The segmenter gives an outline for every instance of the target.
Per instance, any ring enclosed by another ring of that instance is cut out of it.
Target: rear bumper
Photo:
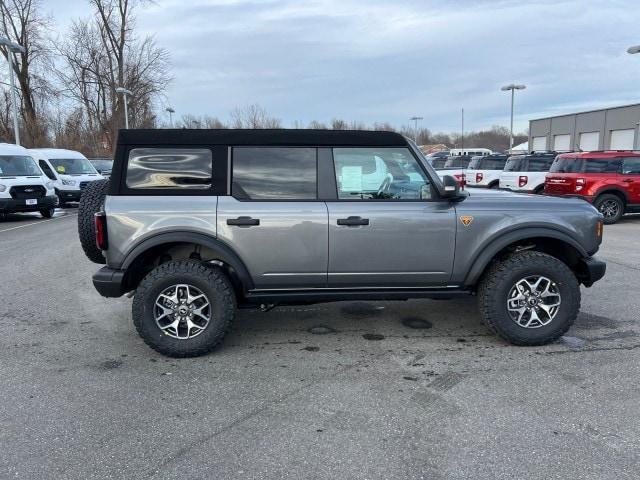
[[[577,277],[586,287],[590,287],[597,281],[604,277],[606,270],[606,263],[600,260],[596,257],[589,257],[581,260],[578,266]]]
[[[122,270],[118,270],[107,267],[103,267],[95,273],[92,278],[94,286],[100,295],[107,297],[119,297],[125,294],[126,292],[124,285],[124,280],[125,272]]]
[[[576,198],[584,200],[590,203],[593,203],[596,197],[594,196],[588,196],[576,194],[563,194],[553,193],[547,192],[545,189],[545,195],[550,196],[562,198]]]
[[[0,199],[0,212],[4,213],[19,212],[32,212],[56,207],[59,199],[54,195],[42,197],[37,199],[37,205],[26,205],[26,200],[22,199],[4,198]]]

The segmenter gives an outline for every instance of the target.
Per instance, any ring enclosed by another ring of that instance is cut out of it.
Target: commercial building
[[[640,104],[633,104],[624,106],[531,120],[529,126],[529,145],[532,150],[540,151],[545,150],[568,151],[618,150],[640,149],[640,135],[638,129],[640,122]]]

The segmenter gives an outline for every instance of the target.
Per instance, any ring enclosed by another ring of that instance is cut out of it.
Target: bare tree
[[[114,91],[119,87],[124,87],[133,92],[133,96],[128,97],[130,128],[148,128],[156,126],[155,103],[171,79],[168,70],[168,54],[166,50],[157,46],[153,38],[148,36],[139,40],[135,34],[135,9],[146,2],[142,0],[88,0],[94,11],[93,18],[74,22],[67,40],[58,49],[66,64],[58,72],[61,83],[66,86],[65,95],[77,102],[85,114],[88,130],[93,132],[94,148],[105,146],[108,151],[112,150],[117,131],[124,123],[122,97]]]
[[[24,143],[29,146],[43,146],[46,142],[46,104],[53,92],[51,84],[46,73],[50,68],[50,50],[46,38],[51,20],[41,13],[41,5],[39,0],[0,0],[0,25],[1,35],[24,47],[24,51],[19,53],[12,52],[6,47],[0,47],[0,51],[6,61],[12,55],[14,73],[17,80],[17,88],[20,92],[21,104],[19,109],[22,117]],[[9,134],[13,139],[13,130]]]
[[[279,119],[269,116],[264,108],[257,104],[254,104],[243,107],[238,107],[231,112],[232,128],[247,128],[258,129],[281,128],[281,123]]]

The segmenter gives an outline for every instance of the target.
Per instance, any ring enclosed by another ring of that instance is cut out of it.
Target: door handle
[[[358,226],[369,225],[369,219],[363,218],[359,216],[350,216],[350,217],[342,219],[337,219],[337,225],[352,226]]]
[[[260,225],[260,219],[254,219],[251,217],[246,216],[242,216],[235,219],[227,219],[226,224],[232,226],[236,226],[245,227],[256,226]]]
[[[627,183],[631,183],[634,182],[634,179],[630,179],[628,178],[629,179],[624,179],[623,182]]]

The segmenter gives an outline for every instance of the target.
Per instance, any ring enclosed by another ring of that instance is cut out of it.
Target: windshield
[[[517,156],[513,157],[510,157],[507,161],[504,168],[504,171],[521,171],[520,168],[522,161],[524,157],[522,156]]]
[[[51,159],[49,160],[57,173],[69,175],[96,174],[97,172],[88,160],[83,158],[73,158],[71,159]]]
[[[108,160],[104,159],[106,160],[90,160],[90,161],[94,167],[98,170],[111,170],[112,168],[113,161],[112,160]]]
[[[470,158],[463,156],[457,156],[453,157],[449,157],[443,167],[447,169],[452,168],[467,168],[470,162]]]
[[[27,156],[0,156],[0,176],[6,177],[11,176],[41,176],[42,172],[32,158]]]

